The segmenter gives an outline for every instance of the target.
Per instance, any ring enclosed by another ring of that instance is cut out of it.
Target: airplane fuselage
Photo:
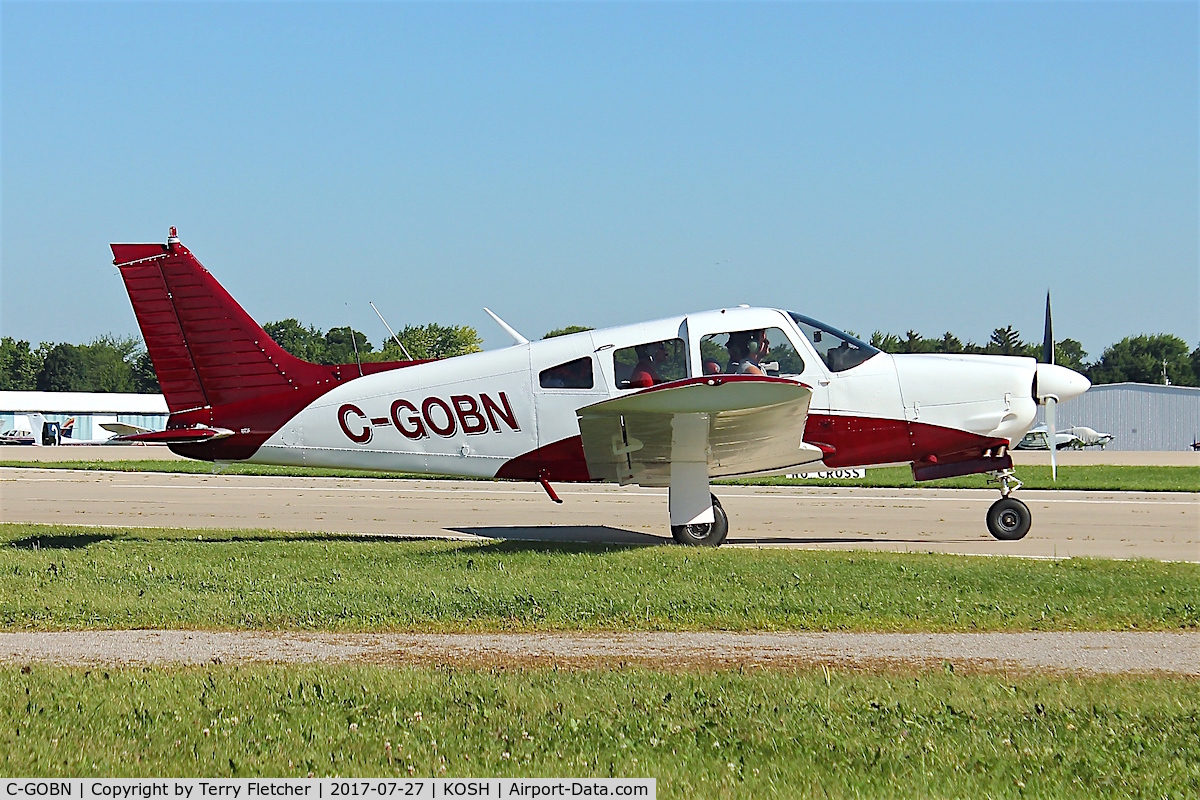
[[[648,342],[676,339],[684,341],[686,375],[695,377],[703,360],[698,343],[705,337],[735,331],[765,329],[781,332],[799,357],[800,371],[786,374],[812,388],[812,400],[803,438],[824,450],[819,462],[808,452],[798,452],[796,463],[832,468],[911,463],[935,464],[966,452],[975,453],[1019,440],[1035,420],[1036,404],[1031,392],[1036,365],[1033,359],[983,356],[873,354],[850,369],[833,371],[786,312],[761,308],[734,308],[586,332],[365,375],[339,385],[312,401],[267,438],[247,460],[257,463],[375,469],[463,476],[565,481],[591,480],[579,441],[578,410],[638,390],[622,386],[615,354]],[[583,358],[591,363],[592,386],[542,386],[541,373]],[[222,441],[203,445],[211,459],[222,446]]]

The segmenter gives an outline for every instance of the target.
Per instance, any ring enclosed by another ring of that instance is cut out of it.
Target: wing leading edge
[[[736,375],[685,379],[587,406],[577,412],[589,474],[595,479],[652,486],[672,486],[672,472],[704,473],[710,478],[771,471],[820,460],[821,450],[802,441],[811,395],[811,388],[793,380],[762,376]]]

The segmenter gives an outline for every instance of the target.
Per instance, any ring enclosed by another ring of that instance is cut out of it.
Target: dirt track
[[[555,506],[536,485],[478,481],[415,481],[64,471],[0,467],[1,521],[113,526],[251,528],[477,540],[481,537],[530,541],[668,544],[666,490],[602,485],[563,485],[558,488],[565,504]],[[1021,542],[997,542],[987,533],[983,517],[998,493],[984,490],[864,489],[781,487],[715,487],[732,522],[728,544],[744,546],[919,551],[1036,557],[1088,556],[1200,561],[1200,495],[1181,493],[1144,493],[1021,491],[1020,496],[1033,510],[1033,531]]]
[[[856,668],[953,665],[956,669],[1073,672],[1094,674],[1157,673],[1200,676],[1200,633],[1149,633],[1145,632],[936,634],[838,633],[761,633],[481,634],[358,634],[166,631],[97,631],[93,632],[0,633],[0,663],[20,663],[160,665],[253,662],[300,663],[452,663],[592,665],[635,662],[657,667],[758,665],[765,666],[833,665]]]

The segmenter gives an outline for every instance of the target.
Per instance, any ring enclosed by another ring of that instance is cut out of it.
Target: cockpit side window
[[[805,316],[792,312],[788,312],[797,325],[813,345],[819,356],[831,372],[839,372],[850,369],[864,362],[880,352],[870,345],[852,336]]]
[[[646,388],[686,377],[686,359],[683,339],[674,338],[617,349],[614,353],[614,372],[618,389],[624,390]]]
[[[704,335],[701,340],[702,371],[704,375],[721,374],[799,375],[805,370],[803,361],[781,329],[775,327]]]

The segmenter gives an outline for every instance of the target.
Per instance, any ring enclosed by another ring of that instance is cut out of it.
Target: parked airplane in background
[[[1048,428],[1044,425],[1038,425],[1029,430],[1020,441],[1014,445],[1014,449],[1023,450],[1050,450],[1050,440]],[[1054,435],[1055,450],[1072,449],[1078,449],[1083,447],[1079,437],[1070,431],[1059,431]]]
[[[989,529],[999,539],[1021,539],[1030,528],[1030,510],[1010,493],[1019,486],[1008,450],[1033,424],[1037,405],[1082,395],[1091,384],[1076,372],[1029,358],[968,355],[888,355],[845,333],[797,313],[771,308],[725,308],[531,342],[507,327],[515,345],[443,360],[321,366],[293,357],[271,340],[183,245],[172,230],[167,243],[111,245],[171,414],[166,431],[123,435],[125,441],[167,442],[177,454],[205,460],[378,469],[537,481],[557,503],[551,481],[600,481],[668,487],[671,534],[683,544],[720,545],[728,530],[727,515],[709,489],[710,478],[747,474],[908,463],[917,481],[979,473],[991,474],[1002,494],[986,515]]]
[[[30,430],[19,427],[4,430],[0,435],[0,445],[33,445],[37,444],[38,440]]]
[[[60,423],[46,420],[44,415],[39,413],[14,414],[14,428],[0,434],[0,444],[12,444],[46,446],[54,445],[62,446],[100,445],[110,443],[116,434],[146,432],[150,429],[137,427],[115,422],[115,416],[94,418],[95,426],[104,431],[88,439],[75,437],[75,418],[71,417]]]
[[[47,443],[56,444],[60,434],[58,423],[47,423],[43,415],[36,413],[14,414],[13,427],[0,434],[0,445],[20,445],[35,446]]]
[[[1080,449],[1097,446],[1102,449],[1115,438],[1112,434],[1098,432],[1088,426],[1077,426],[1055,433],[1056,450],[1073,449]],[[1046,425],[1038,425],[1028,431],[1019,443],[1015,444],[1015,449],[1028,450],[1049,450],[1049,432]]]
[[[1113,434],[1099,432],[1087,426],[1075,426],[1067,430],[1069,433],[1077,438],[1079,442],[1079,447],[1092,447],[1097,446],[1104,450],[1106,445],[1114,440]]]

